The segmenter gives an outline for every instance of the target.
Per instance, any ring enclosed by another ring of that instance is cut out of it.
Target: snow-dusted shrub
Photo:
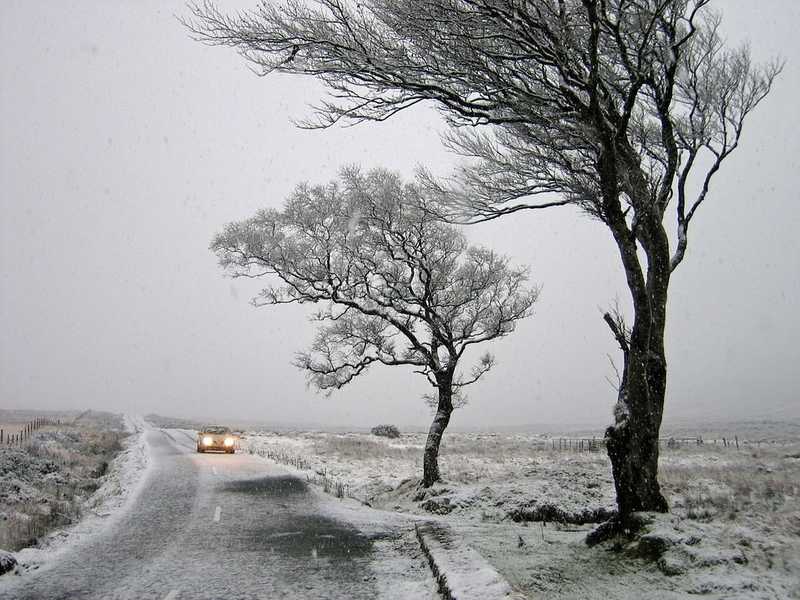
[[[382,425],[379,425],[372,428],[371,432],[373,435],[391,438],[399,438],[400,434],[399,429],[393,425],[386,424]]]

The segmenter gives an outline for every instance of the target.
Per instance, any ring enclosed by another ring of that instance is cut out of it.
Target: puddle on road
[[[255,479],[234,481],[224,484],[220,487],[221,491],[260,495],[275,497],[285,497],[308,493],[308,484],[297,477],[287,476],[269,476]]]
[[[315,558],[339,561],[368,557],[372,550],[372,540],[364,535],[358,530],[342,522],[318,515],[285,515],[274,519],[276,523],[265,524],[253,523],[247,530],[231,531],[230,541],[233,550],[240,551],[272,552],[297,558],[311,559]]]
[[[236,552],[272,552],[295,558],[309,559],[314,558],[342,561],[368,556],[372,550],[372,540],[364,535],[357,529],[343,522],[315,514],[297,514],[291,508],[307,509],[311,499],[307,483],[296,477],[284,475],[234,481],[222,484],[218,487],[219,491],[261,496],[266,500],[286,499],[286,503],[272,502],[260,505],[259,511],[269,507],[281,507],[278,514],[269,512],[260,517],[253,515],[251,522],[244,526],[232,526],[219,540],[230,550]]]

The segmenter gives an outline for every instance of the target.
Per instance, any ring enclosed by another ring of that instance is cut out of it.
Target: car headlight
[[[234,439],[232,438],[225,438],[224,443],[225,446],[230,447],[234,445]]]
[[[213,440],[212,437],[207,436],[203,438],[203,445],[208,446],[213,444]]]

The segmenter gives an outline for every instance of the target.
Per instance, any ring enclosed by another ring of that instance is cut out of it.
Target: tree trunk
[[[668,512],[667,502],[661,493],[657,477],[659,453],[658,441],[660,424],[660,419],[656,420],[641,411],[633,411],[623,420],[619,420],[606,430],[606,439],[607,451],[612,465],[617,501],[619,521],[624,524],[633,512],[640,511]],[[628,398],[630,403],[635,398],[631,394]],[[663,406],[663,395],[660,404]]]
[[[670,256],[669,241],[663,226],[663,206],[654,203],[650,188],[639,167],[639,158],[634,150],[609,137],[606,141],[597,163],[602,195],[602,215],[616,242],[632,300],[634,320],[627,343],[622,343],[625,362],[618,400],[614,412],[615,423],[606,430],[607,451],[611,462],[617,498],[618,517],[594,531],[586,540],[591,544],[630,526],[632,513],[639,511],[667,512],[669,506],[661,493],[657,477],[659,448],[658,439],[663,412],[666,384],[666,364],[664,346],[667,295],[670,276]],[[623,193],[629,198],[629,207],[623,210],[620,198]],[[628,224],[628,211],[631,207],[635,211]],[[640,249],[646,256],[645,267],[640,257]]]
[[[607,451],[611,461],[617,497],[619,522],[624,525],[634,511],[668,512],[668,505],[661,492],[657,477],[659,453],[658,441],[665,398],[667,369],[664,344],[667,294],[670,274],[668,241],[660,222],[652,222],[649,227],[643,223],[639,239],[647,255],[647,276],[645,285],[640,294],[633,294],[634,320],[624,367],[623,379],[615,412],[615,423],[606,430]]]
[[[438,400],[437,411],[429,431],[424,451],[423,462],[423,487],[430,487],[436,482],[440,480],[440,474],[438,462],[438,456],[442,436],[449,423],[453,409],[452,398],[452,377],[437,378],[438,386]]]

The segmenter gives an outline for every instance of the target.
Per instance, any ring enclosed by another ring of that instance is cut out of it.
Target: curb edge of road
[[[457,538],[450,527],[440,522],[427,521],[415,524],[416,536],[423,552],[427,559],[434,577],[445,600],[506,600],[523,597],[515,593],[510,585],[480,554]]]

